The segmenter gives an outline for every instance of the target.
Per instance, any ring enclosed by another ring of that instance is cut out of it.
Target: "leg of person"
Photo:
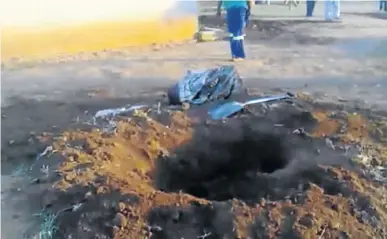
[[[306,16],[308,17],[312,17],[315,5],[315,0],[307,0],[306,3]]]
[[[332,20],[332,0],[325,0],[324,3],[325,7],[324,5],[324,12],[325,20],[330,21]]]
[[[238,45],[238,51],[237,58],[242,59],[243,59],[246,57],[244,47],[245,27],[246,29],[248,18],[249,18],[248,14],[249,14],[246,8],[239,8],[239,12],[238,17],[240,19],[240,23],[238,24],[237,35],[238,35],[235,39]]]
[[[311,6],[312,0],[307,0],[306,3],[306,15],[307,17],[311,17],[312,15],[311,10]]]
[[[314,1],[311,1],[311,14],[312,16],[315,8],[316,0],[312,0]]]
[[[382,11],[384,6],[384,0],[380,0],[379,3],[379,10]]]
[[[316,0],[313,0],[312,3],[312,14],[313,16],[314,9],[316,5]]]
[[[329,4],[329,0],[324,0],[324,16],[325,20],[328,20],[329,16],[329,6],[330,8]]]
[[[340,0],[336,0],[332,1],[334,2],[334,13],[333,17],[336,19],[339,19],[340,17],[341,10],[340,7]]]
[[[244,37],[244,31],[246,16],[246,9],[242,7],[233,7],[227,10],[227,20],[228,28],[230,36],[230,46],[232,54],[232,58],[237,60],[245,58],[245,54],[243,41]]]
[[[227,9],[226,19],[227,27],[229,35],[229,39],[231,54],[232,59],[235,59],[236,55],[235,56],[235,51],[233,45],[233,40],[234,34],[232,33],[233,23],[233,13],[232,9]]]
[[[387,0],[383,0],[384,4],[384,11],[387,12]]]

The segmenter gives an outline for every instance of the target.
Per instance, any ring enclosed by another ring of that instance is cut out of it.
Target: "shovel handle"
[[[267,102],[271,101],[284,99],[289,98],[291,97],[288,95],[279,95],[277,96],[270,96],[257,99],[248,101],[243,104],[244,106],[254,104]]]

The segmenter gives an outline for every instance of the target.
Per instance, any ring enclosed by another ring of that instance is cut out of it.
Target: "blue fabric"
[[[226,16],[228,31],[230,35],[230,42],[231,54],[233,58],[245,58],[244,43],[243,37],[244,35],[244,29],[246,25],[246,19],[247,21],[246,15],[247,13],[246,8],[242,7],[233,7],[228,9],[227,10],[227,16]]]
[[[314,0],[307,0],[306,3],[306,15],[307,17],[311,17],[313,14],[315,6],[316,1]]]
[[[223,3],[223,6],[226,10],[233,7],[242,7],[246,8],[248,7],[247,2],[246,0],[223,0],[222,5]]]

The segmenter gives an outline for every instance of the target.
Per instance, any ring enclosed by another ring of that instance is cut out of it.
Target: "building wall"
[[[117,48],[129,46],[137,46],[155,43],[165,43],[173,41],[191,40],[197,30],[197,3],[193,0],[71,0],[12,0],[3,2],[0,8],[0,20],[2,28],[1,43],[1,55],[4,60],[15,57],[36,58],[79,52],[96,51],[111,48]]]

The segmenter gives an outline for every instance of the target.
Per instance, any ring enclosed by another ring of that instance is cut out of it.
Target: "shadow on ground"
[[[359,16],[365,16],[371,18],[379,19],[383,19],[387,20],[387,13],[385,12],[371,12],[365,13],[353,12],[349,12],[346,14],[350,15]]]

